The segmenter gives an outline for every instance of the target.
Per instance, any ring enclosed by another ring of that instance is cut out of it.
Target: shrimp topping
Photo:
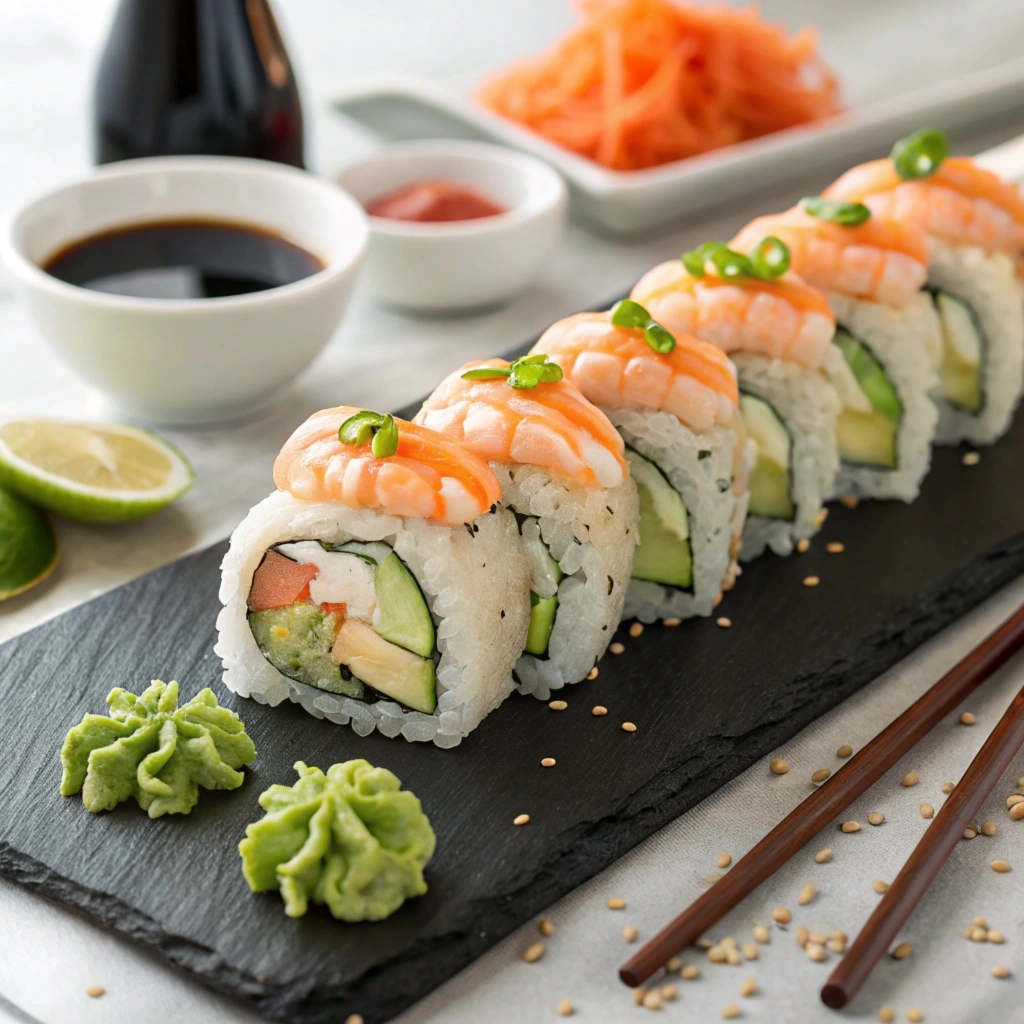
[[[393,420],[399,434],[395,454],[382,458],[374,455],[370,436],[357,444],[347,444],[338,439],[340,426],[362,410],[342,406],[315,413],[290,436],[274,463],[275,486],[301,500],[340,502],[353,508],[373,509],[389,515],[436,520],[448,525],[472,522],[500,499],[501,491],[497,479],[487,465],[468,450],[432,430],[400,420]]]
[[[949,157],[927,178],[903,181],[889,158],[861,164],[847,172],[823,193],[828,198],[864,202],[876,215],[916,226],[930,235],[951,243],[977,246],[988,251],[1001,251],[1015,257],[1024,253],[1024,199],[1016,187],[966,157]]]
[[[847,225],[815,217],[798,206],[782,213],[757,218],[740,231],[730,246],[747,253],[766,235],[775,235],[789,247],[792,269],[811,287],[895,306],[903,306],[914,298],[926,281],[928,257],[927,239],[921,228],[912,223],[896,222],[875,214],[860,223]]]
[[[613,326],[607,313],[579,313],[551,325],[534,348],[547,351],[584,395],[595,404],[610,409],[646,407],[668,411],[696,432],[702,432],[717,424],[728,425],[734,423],[738,399],[736,372],[731,362],[719,348],[685,335],[675,334],[676,345],[667,353],[656,352],[645,338],[644,329]]]
[[[446,378],[425,403],[415,420],[465,447],[487,462],[517,463],[541,467],[587,487],[613,488],[628,478],[628,466],[623,457],[624,445],[620,436],[602,412],[593,406],[569,380],[541,381],[527,388],[515,387],[508,376],[483,376],[484,369],[507,370],[513,365],[499,358],[467,364]]]
[[[835,329],[835,320],[824,295],[790,272],[775,281],[752,276],[742,276],[726,280],[710,272],[700,277],[692,277],[679,260],[659,264],[646,274],[634,288],[631,297],[645,306],[657,320],[677,336],[690,335],[712,343],[726,352],[744,351],[793,361],[812,369],[818,369],[826,357]]]

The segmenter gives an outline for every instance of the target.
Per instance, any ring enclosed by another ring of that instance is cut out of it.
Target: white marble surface
[[[819,188],[837,168],[811,168],[788,189],[642,241],[611,243],[575,226],[543,282],[510,306],[478,317],[416,321],[378,308],[362,295],[327,353],[271,411],[257,419],[228,429],[173,435],[198,467],[197,485],[179,504],[146,522],[114,531],[60,523],[63,564],[52,580],[33,594],[0,606],[0,640],[181,554],[222,537],[269,488],[272,456],[291,428],[312,409],[340,401],[389,409],[416,399],[452,367],[472,356],[502,350],[543,329],[552,320],[619,291],[650,265],[701,239],[724,236],[749,216]],[[865,742],[1024,597],[1020,583],[786,746],[794,771],[778,780],[760,764],[549,911],[558,929],[542,962],[528,967],[517,956],[534,937],[528,925],[403,1017],[405,1023],[554,1021],[557,1001],[570,998],[581,1021],[617,1022],[634,1010],[614,971],[627,952],[620,928],[632,922],[647,936],[700,890],[721,849],[738,856],[805,794],[812,769],[836,764],[832,752],[841,743]],[[278,6],[303,78],[315,169],[328,173],[369,143],[323,112],[332,85],[383,67],[472,82],[483,71],[531,50],[569,21],[563,0],[414,3],[410,0],[280,0]],[[995,795],[985,813],[1001,825],[998,837],[963,845],[907,928],[917,952],[907,962],[882,964],[850,1015],[870,1020],[881,1003],[922,1006],[929,1021],[1023,1021],[1020,982],[991,980],[986,967],[1000,961],[1024,973],[1024,860],[1015,874],[1000,877],[983,867],[993,856],[1020,857],[1024,823],[1010,824]],[[255,1019],[124,941],[5,882],[0,884],[0,1021],[7,1000],[44,1022],[241,1022]],[[6,106],[0,122],[0,216],[37,189],[82,172],[88,167],[87,84],[112,0],[0,0],[0,67]],[[1017,0],[987,0],[969,5],[931,0],[864,0],[856,7],[773,0],[762,7],[795,27],[812,14],[823,30],[826,51],[843,72],[852,103],[1016,56],[1024,29],[1024,6]],[[943,727],[906,761],[921,773],[921,787],[907,792],[895,785],[906,765],[878,784],[856,813],[879,806],[891,823],[857,836],[823,836],[837,852],[831,865],[813,865],[808,851],[737,909],[723,927],[742,939],[776,902],[794,906],[800,884],[813,879],[822,893],[798,918],[811,926],[855,930],[874,902],[870,879],[892,877],[924,826],[915,809],[921,798],[940,804],[939,782],[958,777],[1024,675],[1019,664],[1004,671],[970,706],[980,715],[977,728]],[[827,968],[807,962],[792,940],[777,932],[759,963],[738,970],[703,963],[704,980],[679,986],[684,996],[665,1013],[680,1020],[713,1020],[727,1001],[744,1002],[744,1016],[786,1024],[827,1019],[815,996]],[[0,410],[103,416],[105,407],[49,354],[0,279]],[[961,939],[962,928],[978,913],[1008,934],[1006,947],[978,947]],[[764,994],[739,1001],[740,981],[755,975]],[[623,915],[605,911],[602,900],[614,892],[630,900]],[[83,989],[98,982],[109,990],[103,1000],[88,1001]],[[1005,128],[968,141],[975,147],[1008,135]],[[1024,775],[1020,759],[1009,776]]]

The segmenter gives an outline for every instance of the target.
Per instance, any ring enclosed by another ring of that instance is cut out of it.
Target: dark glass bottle
[[[94,94],[94,153],[97,163],[157,155],[200,154],[253,157],[304,167],[302,111],[295,78],[268,0],[121,0],[99,65]]]

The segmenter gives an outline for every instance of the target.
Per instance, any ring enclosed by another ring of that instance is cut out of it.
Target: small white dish
[[[294,168],[262,161],[220,157],[161,157],[114,164],[26,203],[14,216],[2,240],[2,256],[16,278],[36,326],[61,358],[128,416],[164,425],[192,425],[236,418],[266,403],[313,361],[330,340],[341,320],[369,239],[365,210],[335,185]],[[245,224],[274,232],[320,258],[325,268],[292,284],[243,295],[183,300],[142,298],[95,291],[63,282],[40,269],[49,257],[72,243],[107,230],[156,221],[203,218]]]
[[[440,180],[466,186],[505,208],[507,212],[475,220],[420,223],[370,216],[371,237],[366,272],[368,285],[378,299],[401,307],[424,312],[460,311],[497,304],[524,290],[539,274],[560,241],[567,215],[567,190],[560,176],[541,160],[500,146],[464,141],[426,141],[394,144],[341,170],[336,181],[364,205],[419,181]]]

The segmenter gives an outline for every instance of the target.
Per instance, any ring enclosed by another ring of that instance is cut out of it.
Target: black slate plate
[[[1023,420],[973,468],[962,467],[959,450],[939,449],[922,494],[914,505],[867,504],[854,511],[836,506],[810,553],[784,560],[767,557],[748,567],[720,609],[734,621],[727,631],[706,620],[649,629],[637,640],[621,634],[628,652],[602,660],[599,679],[568,691],[569,710],[556,714],[535,699],[513,696],[456,750],[373,736],[363,739],[289,705],[273,710],[226,693],[212,649],[221,545],[179,561],[45,624],[0,647],[0,872],[147,944],[200,979],[276,1019],[303,1024],[337,1023],[356,1011],[370,1024],[385,1021],[447,979],[502,937],[744,769],[1024,570],[1024,424]],[[272,782],[291,782],[297,758],[322,767],[357,755],[388,767],[420,796],[438,835],[438,851],[429,871],[430,892],[381,924],[343,925],[316,908],[298,922],[285,918],[277,895],[247,892],[235,847],[247,823],[260,816],[256,796]],[[58,750],[65,731],[117,684],[139,689],[153,677],[181,680],[185,698],[207,684],[244,717],[260,755],[246,785],[232,793],[204,794],[192,815],[150,822],[133,804],[96,817],[58,794]],[[844,541],[847,552],[839,557],[824,553],[825,540]],[[532,822],[517,829],[511,819],[525,810]],[[801,585],[809,573],[822,578],[817,589]],[[605,718],[589,714],[595,703],[610,708]],[[554,770],[539,767],[544,755],[558,759]],[[638,726],[632,735],[619,728],[628,719]]]

